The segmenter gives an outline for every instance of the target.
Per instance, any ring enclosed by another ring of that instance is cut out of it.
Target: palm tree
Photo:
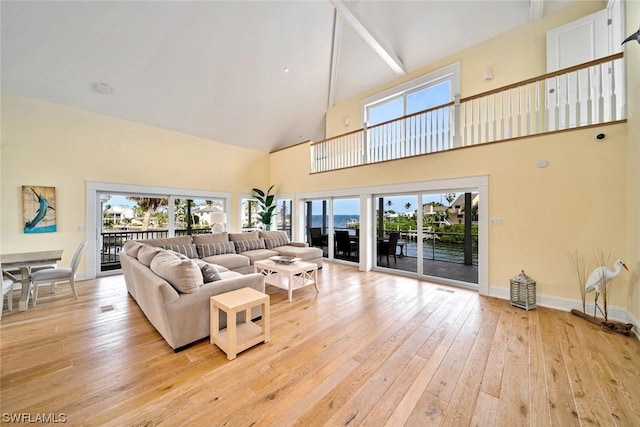
[[[136,202],[140,210],[144,211],[144,216],[142,230],[145,231],[148,229],[152,212],[153,212],[159,207],[168,205],[168,199],[164,198],[132,197],[127,197],[127,199]]]
[[[411,204],[410,202],[407,202],[404,207],[405,207],[405,210],[408,211],[410,210],[412,205]]]
[[[386,204],[387,204],[388,209],[386,210],[391,211],[391,206],[392,208],[393,202],[391,200],[387,200]]]
[[[456,196],[456,194],[454,193],[447,193],[445,197],[445,198],[449,204],[450,207],[451,203],[455,200]]]

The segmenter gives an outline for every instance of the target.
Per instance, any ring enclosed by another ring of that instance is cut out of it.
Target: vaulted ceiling
[[[571,1],[537,0],[353,1],[333,0],[291,1],[4,1],[0,2],[2,63],[1,68],[2,91],[32,97],[212,140],[267,152],[308,140],[324,139],[326,110],[332,105],[518,26],[523,25],[565,5]]]

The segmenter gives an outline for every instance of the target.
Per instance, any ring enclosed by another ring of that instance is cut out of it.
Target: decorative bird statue
[[[594,317],[596,317],[596,309],[598,309],[604,316],[597,303],[600,294],[607,284],[621,273],[623,267],[628,272],[628,268],[623,260],[619,259],[614,264],[614,270],[612,271],[604,266],[599,266],[592,271],[587,280],[585,290],[587,294],[595,290],[595,298]],[[605,310],[606,308],[606,299],[605,301]]]
[[[625,44],[627,42],[634,40],[638,41],[639,44],[640,42],[640,28],[639,30],[628,37],[623,41],[621,45]]]

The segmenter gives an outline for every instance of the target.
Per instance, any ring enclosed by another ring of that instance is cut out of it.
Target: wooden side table
[[[270,342],[270,296],[250,288],[243,288],[234,291],[210,297],[210,343],[216,345],[227,354],[229,360],[235,359],[237,354],[261,342]],[[251,321],[251,308],[262,305],[262,327]],[[219,310],[225,311],[227,318],[227,328],[220,330],[219,325]],[[238,313],[245,311],[245,323],[236,323]]]

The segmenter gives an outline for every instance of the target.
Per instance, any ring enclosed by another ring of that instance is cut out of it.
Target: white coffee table
[[[271,260],[262,260],[254,262],[254,272],[260,273],[266,276],[265,283],[269,284],[288,291],[288,301],[292,302],[292,291],[307,286],[314,285],[318,293],[317,264],[303,261],[298,261],[292,264],[283,264],[277,263]]]

